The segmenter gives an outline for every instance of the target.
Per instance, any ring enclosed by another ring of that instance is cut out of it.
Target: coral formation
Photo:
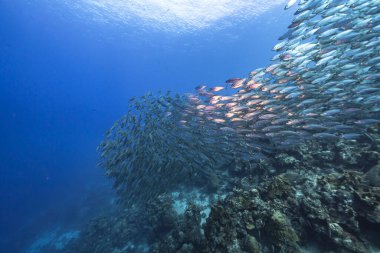
[[[201,205],[202,194],[193,194],[191,198],[184,194],[165,193],[139,207],[123,209],[111,216],[96,219],[82,232],[79,239],[66,248],[64,252],[125,253],[143,252],[156,253],[221,253],[234,252],[238,253],[307,252],[313,250],[317,252],[373,252],[380,234],[380,188],[376,186],[376,176],[378,172],[379,148],[375,146],[357,142],[341,141],[334,144],[321,144],[317,142],[309,142],[294,149],[282,150],[271,159],[264,160],[252,167],[240,162],[225,167],[230,176],[223,187],[219,187],[218,195],[225,197],[213,197],[214,201],[208,202],[210,210],[209,216],[205,220],[205,206]],[[183,211],[177,211],[179,203],[185,203]],[[253,175],[259,175],[262,180],[257,180]]]

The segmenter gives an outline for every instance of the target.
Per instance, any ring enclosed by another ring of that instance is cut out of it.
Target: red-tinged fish
[[[252,100],[246,103],[246,105],[250,106],[255,105],[261,102],[262,102],[262,100],[256,99],[254,100]]]
[[[274,68],[273,65],[268,66],[265,70],[265,72],[269,73],[275,70],[275,66]]]
[[[234,122],[243,121],[243,119],[241,118],[232,118],[231,121]]]
[[[206,106],[204,109],[207,111],[213,111],[217,108],[214,106]]]
[[[241,111],[246,110],[249,108],[246,106],[237,106],[235,107],[234,107],[230,110],[233,112]]]
[[[263,101],[259,104],[262,106],[270,104],[272,101],[268,100],[264,100],[266,101]]]
[[[291,54],[282,54],[281,56],[280,54],[280,59],[286,61],[287,61],[293,58]]]
[[[243,79],[241,78],[231,78],[227,80],[226,79],[226,83],[230,84],[234,84],[234,83],[239,81]]]
[[[212,120],[213,122],[218,123],[225,123],[226,121],[226,120],[218,118],[216,118]]]
[[[239,103],[232,102],[234,103],[227,103],[226,106],[227,108],[231,108],[237,105]]]
[[[256,89],[262,86],[264,84],[260,83],[254,83],[251,87],[253,88],[251,89]]]
[[[235,88],[234,89],[242,87],[245,81],[245,79],[240,79],[242,80],[237,81],[232,84],[231,83],[231,88]]]
[[[251,94],[243,94],[243,96],[242,94],[238,100],[241,101],[251,97]]]
[[[247,84],[246,88],[249,92],[250,91],[254,89],[255,89],[255,84],[253,83],[248,85]]]
[[[210,103],[213,104],[215,104],[219,102],[221,97],[222,96],[214,96],[210,99]]]
[[[251,119],[255,116],[261,113],[260,111],[258,111],[254,112],[248,113],[242,118],[247,119]]]
[[[258,72],[259,71],[255,70],[251,72],[250,71],[250,76],[252,76],[252,77],[258,74]]]
[[[222,96],[220,99],[220,101],[226,101],[234,99],[234,97],[232,96]]]
[[[216,92],[220,91],[226,88],[222,86],[217,86],[212,88],[209,90]]]
[[[211,97],[211,100],[220,100],[222,97],[223,96],[215,95]]]

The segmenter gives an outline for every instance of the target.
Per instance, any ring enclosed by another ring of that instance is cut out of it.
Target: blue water
[[[169,90],[177,92],[191,92],[195,86],[202,84],[217,85],[232,77],[244,77],[253,69],[266,65],[273,54],[271,50],[279,35],[285,32],[292,13],[284,11],[281,5],[257,17],[241,22],[233,19],[230,26],[218,29],[213,28],[196,30],[192,32],[175,33],[152,28],[115,22],[106,23],[93,20],[89,14],[60,5],[55,9],[48,1],[0,0],[0,130],[1,134],[0,151],[0,252],[20,252],[42,232],[55,226],[75,226],[86,219],[90,213],[96,215],[112,196],[110,187],[101,169],[96,167],[97,154],[96,148],[106,130],[127,111],[127,102],[130,97],[142,95],[148,91]],[[82,210],[91,206],[95,211]]]

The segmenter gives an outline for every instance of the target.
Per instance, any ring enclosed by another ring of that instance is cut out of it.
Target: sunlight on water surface
[[[284,0],[263,1],[241,0],[200,0],[196,1],[190,0],[84,0],[74,3],[69,0],[67,4],[91,13],[96,20],[107,22],[119,22],[129,24],[135,24],[166,31],[182,33],[208,28],[222,28],[228,25],[229,20],[236,22],[254,18],[285,2]]]

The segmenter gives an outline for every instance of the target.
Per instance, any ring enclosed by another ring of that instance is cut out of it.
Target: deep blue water
[[[83,207],[92,205],[100,210],[99,205],[104,205],[110,189],[101,169],[96,167],[96,146],[101,141],[103,134],[127,109],[127,102],[130,97],[142,95],[147,91],[169,90],[180,92],[190,92],[199,84],[216,85],[231,77],[244,77],[253,69],[266,65],[273,54],[270,50],[280,35],[285,32],[292,12],[284,12],[282,5],[255,19],[241,23],[232,21],[232,26],[220,29],[209,29],[180,34],[139,28],[135,25],[95,22],[85,14],[64,8],[56,9],[49,7],[48,1],[0,0],[0,131],[1,135],[0,150],[0,252],[17,252],[22,249],[44,230],[59,225],[73,226],[84,218]]]

